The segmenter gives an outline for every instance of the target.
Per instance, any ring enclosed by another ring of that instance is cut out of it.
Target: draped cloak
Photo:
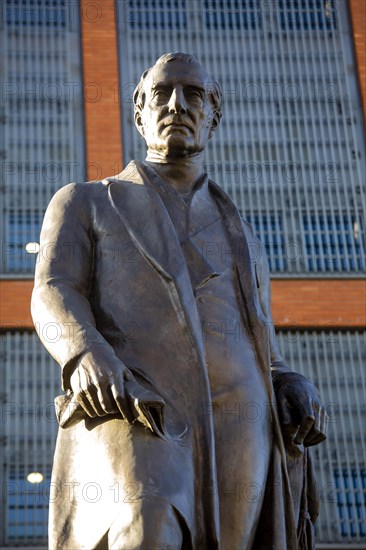
[[[47,210],[41,233],[41,245],[36,272],[32,314],[43,343],[62,368],[63,389],[69,390],[71,374],[84,354],[96,352],[106,358],[117,356],[142,381],[161,395],[165,403],[164,417],[168,438],[160,438],[139,423],[130,424],[116,415],[93,419],[88,418],[69,428],[59,430],[53,468],[50,503],[49,545],[51,549],[104,548],[112,525],[122,517],[127,523],[131,504],[151,495],[172,505],[184,531],[186,548],[214,550],[220,548],[219,501],[213,420],[210,410],[212,400],[205,356],[202,329],[186,260],[174,226],[165,206],[141,164],[132,161],[120,176],[86,184],[69,184],[56,193]],[[233,256],[240,298],[242,321],[250,339],[268,398],[272,430],[272,447],[266,483],[262,490],[265,496],[254,545],[254,549],[295,550],[299,547],[297,536],[299,520],[311,523],[306,503],[300,511],[289,478],[288,459],[281,434],[271,378],[271,363],[282,361],[275,342],[270,306],[269,275],[263,247],[227,195],[210,180],[208,186],[223,220]],[[59,324],[61,337],[51,343],[44,338],[43,326],[55,322]],[[301,478],[300,494],[303,502],[304,484]]]

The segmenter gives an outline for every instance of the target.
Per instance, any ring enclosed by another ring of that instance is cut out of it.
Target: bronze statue
[[[64,395],[55,399],[60,426],[54,461],[50,507],[50,549],[192,549],[197,550],[296,549],[313,548],[313,523],[317,515],[316,493],[307,447],[325,439],[327,416],[315,385],[286,366],[277,349],[271,314],[269,270],[263,247],[227,195],[208,177],[203,168],[205,147],[220,122],[221,91],[194,56],[177,53],[163,55],[142,77],[134,95],[136,127],[147,142],[148,152],[145,162],[132,161],[120,175],[95,182],[67,185],[55,194],[44,217],[32,305],[33,317],[45,346],[61,366]],[[47,342],[41,328],[57,322],[59,337]]]

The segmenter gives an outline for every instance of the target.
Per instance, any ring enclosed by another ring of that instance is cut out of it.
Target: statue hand
[[[90,417],[103,416],[110,414],[116,414],[120,413],[123,417],[130,421],[134,419],[128,403],[125,397],[124,388],[124,381],[134,378],[132,374],[126,366],[115,356],[111,356],[106,359],[102,352],[95,351],[84,354],[77,367],[70,378],[70,385],[76,400]]]
[[[287,372],[276,376],[273,382],[276,396],[278,409],[282,428],[286,439],[297,445],[312,446],[320,443],[326,439],[326,435],[328,420],[328,416],[325,408],[321,401],[318,390],[313,383],[303,376],[297,373]]]

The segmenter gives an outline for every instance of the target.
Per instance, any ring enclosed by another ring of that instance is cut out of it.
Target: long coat
[[[86,420],[66,429],[60,428],[55,453],[50,504],[50,548],[96,548],[104,538],[113,521],[122,513],[128,517],[130,503],[145,495],[156,495],[172,505],[184,523],[194,549],[220,549],[218,493],[216,489],[215,447],[212,416],[206,412],[211,399],[200,321],[185,260],[171,220],[157,192],[142,176],[138,163],[132,162],[119,177],[86,184],[69,184],[57,192],[47,210],[43,224],[32,304],[33,318],[43,343],[62,368],[63,389],[70,389],[70,376],[81,357],[88,352],[100,354],[107,360],[116,355],[137,375],[145,376],[164,399],[166,428],[172,439],[161,439],[138,423],[131,424],[115,416]],[[255,548],[297,549],[295,518],[283,444],[273,394],[270,370],[271,361],[280,360],[275,343],[271,314],[268,267],[262,246],[227,195],[213,182],[208,183],[221,212],[235,259],[240,286],[243,319],[253,342],[272,412],[273,446],[265,498]],[[57,337],[47,338],[51,325],[56,327]]]

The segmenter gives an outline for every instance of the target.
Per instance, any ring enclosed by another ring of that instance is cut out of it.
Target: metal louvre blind
[[[142,72],[164,53],[170,51],[184,51],[194,54],[220,82],[224,96],[223,119],[207,153],[207,172],[231,195],[245,218],[252,222],[267,251],[273,273],[293,275],[302,274],[361,274],[365,268],[364,206],[365,202],[365,139],[361,106],[358,91],[347,2],[340,0],[206,0],[202,2],[187,0],[117,1],[119,36],[122,114],[125,160],[145,157],[145,145],[133,125],[132,92]]]
[[[0,273],[10,275],[33,273],[37,246],[30,246],[30,253],[25,251],[25,245],[30,242],[37,243],[44,210],[55,191],[69,181],[85,179],[84,170],[84,140],[80,49],[79,8],[78,1],[64,0],[5,0],[1,5],[2,28],[0,26],[1,67],[0,140],[1,197],[3,221],[0,231],[2,245]]]
[[[3,497],[0,515],[0,545],[15,546],[23,545],[46,546],[47,538],[49,487],[55,439],[57,431],[57,422],[54,411],[53,397],[60,393],[60,369],[42,345],[35,333],[8,333],[0,336],[1,362],[1,396],[2,418],[0,431],[1,451],[0,475]],[[30,483],[26,477],[32,472],[42,473],[44,479],[38,483]]]
[[[315,383],[327,408],[330,419],[327,442],[311,449],[321,498],[320,515],[316,525],[317,543],[366,543],[366,386],[365,375],[366,353],[366,332],[317,332],[281,331],[278,335],[281,350],[290,368],[305,375]]]
[[[321,509],[317,527],[317,542],[322,543],[366,543],[366,454],[365,443],[366,407],[366,385],[364,371],[366,360],[366,333],[356,332],[317,332],[281,331],[278,335],[281,350],[290,367],[313,380],[319,389],[330,416],[328,441],[312,450],[321,499]],[[60,375],[58,367],[41,344],[36,334],[20,333],[6,333],[0,339],[2,366],[1,378],[2,396],[2,417],[0,439],[2,447],[0,473],[5,499],[0,516],[3,527],[0,531],[4,538],[0,543],[12,546],[21,544],[41,546],[46,543],[48,499],[48,489],[57,424],[53,411],[53,397],[60,392]],[[27,473],[36,471],[44,474],[44,482],[32,486],[26,479]]]

